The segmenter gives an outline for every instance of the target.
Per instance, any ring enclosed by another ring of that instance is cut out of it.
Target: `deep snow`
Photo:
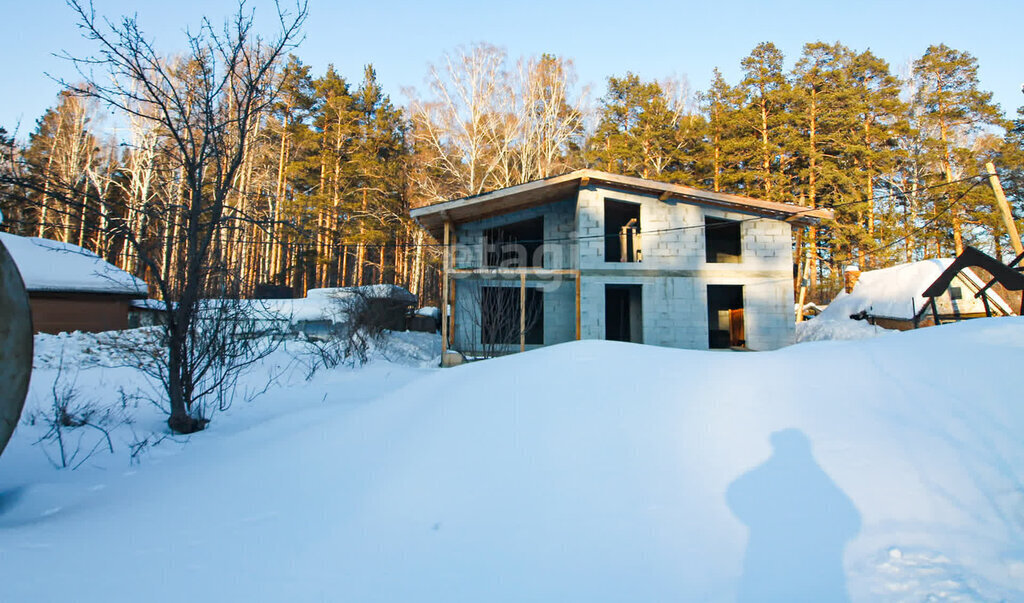
[[[809,343],[767,353],[695,352],[599,341],[576,342],[450,369],[427,369],[379,359],[363,369],[322,372],[307,382],[293,375],[253,403],[236,405],[188,443],[159,447],[134,466],[111,454],[70,473],[51,470],[31,441],[33,428],[19,429],[0,465],[0,554],[5,601],[99,600],[594,601],[734,600],[751,592],[783,596],[794,583],[821,600],[849,595],[855,600],[1024,599],[1024,415],[1015,386],[1024,351],[1024,318],[984,319],[858,341]],[[77,373],[93,392],[108,392],[130,369],[97,366]],[[42,397],[54,368],[37,371],[32,394]]]

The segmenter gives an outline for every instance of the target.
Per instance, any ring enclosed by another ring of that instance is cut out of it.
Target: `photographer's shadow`
[[[849,601],[843,567],[843,553],[846,543],[860,531],[860,514],[849,498],[818,465],[812,455],[810,442],[804,433],[796,429],[785,429],[770,436],[774,451],[767,461],[736,479],[728,488],[726,496],[730,509],[749,529],[749,537],[738,594],[738,601]]]

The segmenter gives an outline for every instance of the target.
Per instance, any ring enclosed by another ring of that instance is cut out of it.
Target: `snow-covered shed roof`
[[[9,233],[0,233],[0,240],[11,255],[29,292],[101,293],[118,295],[145,296],[148,290],[146,283],[105,261],[94,253],[76,245],[42,238],[17,236]]]
[[[898,265],[887,268],[862,272],[852,292],[848,294],[843,291],[831,302],[822,315],[845,318],[863,311],[872,316],[896,319],[912,320],[929,300],[922,293],[954,262],[953,258],[938,258]],[[985,283],[970,269],[964,269],[958,277],[974,295]],[[1013,314],[1008,305],[994,292],[989,290],[987,294],[991,303],[1008,314]]]

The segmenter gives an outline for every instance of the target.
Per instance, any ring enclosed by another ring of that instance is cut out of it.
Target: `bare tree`
[[[424,147],[430,166],[458,187],[457,194],[464,196],[476,195],[486,190],[508,151],[509,140],[496,140],[495,133],[507,125],[501,121],[511,113],[512,104],[508,73],[505,67],[505,52],[499,48],[485,43],[469,48],[462,47],[444,57],[443,65],[430,65],[429,88],[434,100],[425,101],[414,98],[410,109],[414,125],[413,134],[417,143]],[[435,187],[426,186],[427,196],[437,200],[445,198]]]
[[[518,146],[519,165],[521,172],[520,180],[524,182],[549,177],[576,167],[567,162],[567,151],[573,146],[581,146],[583,141],[586,92],[574,96],[573,88],[577,79],[572,61],[549,55],[519,61],[518,73],[519,79],[519,111],[522,116],[521,142]]]
[[[484,358],[490,358],[519,351],[522,338],[529,344],[531,333],[536,329],[542,329],[543,308],[542,301],[543,297],[540,289],[532,287],[526,289],[527,296],[524,315],[520,286],[517,278],[515,281],[461,281],[460,285],[466,292],[463,305],[459,312],[459,320],[467,330],[466,353]]]
[[[474,195],[556,174],[570,168],[566,160],[571,146],[582,144],[585,95],[574,95],[575,73],[571,62],[551,55],[519,60],[515,71],[508,69],[506,51],[491,45],[479,44],[468,48],[463,47],[445,55],[441,64],[430,67],[428,99],[414,98],[410,108],[413,138],[422,165],[415,178],[419,194],[427,202]]]
[[[123,17],[118,23],[98,18],[92,6],[69,0],[86,38],[98,45],[97,55],[86,58],[67,56],[77,67],[86,85],[63,83],[71,94],[98,100],[134,120],[147,124],[167,142],[156,150],[163,154],[167,180],[179,183],[181,194],[158,206],[145,206],[139,219],[159,220],[172,230],[180,260],[172,272],[160,253],[165,247],[144,236],[145,229],[129,227],[130,214],[111,221],[111,230],[122,235],[166,303],[162,322],[166,347],[166,389],[170,412],[168,424],[174,432],[189,433],[202,429],[206,421],[197,402],[211,391],[202,385],[210,372],[208,354],[195,346],[209,344],[207,338],[196,336],[212,324],[203,317],[202,297],[226,297],[232,294],[224,260],[216,255],[216,245],[223,230],[248,220],[228,204],[246,153],[247,140],[259,115],[266,110],[277,94],[273,72],[282,56],[297,45],[307,12],[306,2],[299,0],[292,11],[276,5],[280,30],[274,40],[264,40],[253,31],[253,12],[240,2],[238,11],[220,29],[204,18],[197,32],[187,34],[188,52],[176,61],[161,55],[143,33],[134,17]],[[144,144],[138,151],[149,152]]]

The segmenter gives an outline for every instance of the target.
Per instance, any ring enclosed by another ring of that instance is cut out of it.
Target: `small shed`
[[[308,290],[305,298],[289,299],[265,299],[245,300],[254,316],[263,316],[262,320],[277,321],[279,328],[303,333],[312,338],[326,338],[341,325],[349,324],[354,320],[368,321],[380,328],[398,331],[406,331],[408,318],[416,306],[417,297],[404,288],[390,284],[375,284],[354,287],[318,288]],[[363,316],[353,317],[352,312],[360,312]]]
[[[871,324],[887,329],[906,330],[934,324],[934,315],[930,308],[930,297],[925,292],[955,262],[951,257],[919,261],[861,273],[849,293],[843,290],[828,307],[826,314],[835,317],[848,317],[867,320]],[[975,296],[987,285],[971,268],[964,268],[950,278],[948,284],[934,296],[938,318],[942,323],[986,316],[985,301]],[[991,314],[997,316],[1014,315],[1013,310],[1003,298],[989,289],[987,295]]]
[[[77,330],[94,332],[129,328],[129,311],[132,300],[147,298],[147,283],[105,261],[94,253],[76,245],[53,240],[0,233],[0,240],[9,252],[18,268],[29,294],[33,323],[35,332],[50,333],[68,332]]]

